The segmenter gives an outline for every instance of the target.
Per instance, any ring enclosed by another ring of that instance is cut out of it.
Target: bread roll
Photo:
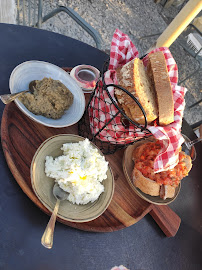
[[[123,87],[136,97],[141,104],[146,114],[148,125],[158,117],[158,109],[156,95],[154,89],[151,88],[151,84],[142,61],[137,58],[135,58],[125,65],[117,70],[117,76],[118,84]],[[115,88],[115,95],[119,103],[122,107],[129,118],[140,124],[144,124],[145,123],[143,114],[140,108],[130,96],[123,91]]]
[[[162,126],[167,125],[173,122],[174,120],[174,108],[173,95],[171,86],[169,76],[165,59],[163,52],[159,51],[158,52],[152,53],[148,55],[148,59],[147,70],[149,76],[151,80],[152,85],[154,86],[156,91],[158,103],[159,125]]]

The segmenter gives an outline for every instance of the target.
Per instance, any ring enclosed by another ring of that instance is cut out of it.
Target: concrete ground
[[[167,25],[160,14],[162,7],[161,3],[157,4],[152,0],[132,0],[104,0],[100,1],[92,0],[76,0],[64,1],[58,1],[61,5],[66,5],[72,8],[100,33],[103,41],[102,48],[104,50],[110,50],[110,46],[113,34],[116,28],[118,28],[129,36],[138,49],[141,55],[144,55],[158,36],[152,38],[140,39],[143,36],[162,32],[167,26]],[[87,43],[93,46],[95,46],[93,39],[65,13],[61,13],[43,24],[42,28],[72,37]],[[186,96],[186,107],[184,115],[185,119],[191,124],[192,124],[202,119],[202,104],[198,105],[191,109],[188,108],[189,106],[202,98],[201,72],[199,75],[199,73],[184,84],[188,89]],[[178,65],[179,71],[179,79],[181,80],[187,76],[191,72],[196,69],[198,64],[196,60],[191,57],[175,42],[170,48],[171,51]],[[52,1],[44,0],[44,15],[55,7],[57,1]],[[168,17],[175,17],[180,7],[172,7],[162,12]]]
[[[43,16],[55,8],[58,4],[71,7],[73,9],[94,28],[99,32],[102,38],[102,50],[110,50],[110,46],[113,34],[116,28],[118,28],[129,36],[139,51],[140,55],[144,55],[154,42],[158,36],[141,39],[142,36],[163,32],[167,25],[165,21],[160,14],[162,10],[162,4],[166,1],[161,1],[157,5],[154,0],[104,0],[100,1],[96,0],[43,0]],[[42,28],[51,31],[66,35],[84,42],[92,46],[96,46],[93,40],[76,22],[69,17],[66,13],[62,12],[50,19],[42,25]],[[186,105],[184,116],[188,123],[192,124],[201,120],[202,118],[202,103],[189,110],[189,106],[202,98],[201,72],[190,79],[186,81],[186,85],[182,83],[182,86],[186,86],[188,91],[185,97]],[[198,62],[185,52],[183,48],[175,42],[171,45],[170,50],[177,63],[179,72],[179,81],[184,78],[198,67]],[[180,7],[173,6],[163,10],[162,14],[172,18],[179,12]],[[30,1],[34,4],[34,0]]]

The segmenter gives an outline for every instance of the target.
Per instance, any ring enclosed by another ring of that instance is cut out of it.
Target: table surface
[[[0,170],[1,174],[0,203],[0,269],[5,270],[9,269],[34,270],[47,269],[74,270],[78,269],[87,270],[110,270],[113,266],[122,264],[132,270],[155,270],[178,269],[189,270],[202,269],[202,237],[201,200],[202,172],[201,168],[202,152],[202,143],[196,144],[197,158],[189,175],[182,183],[182,187],[178,197],[170,206],[180,217],[182,221],[179,230],[174,238],[166,238],[151,216],[147,215],[135,225],[122,230],[111,233],[93,233],[77,230],[57,222],[54,237],[54,247],[50,250],[46,249],[41,245],[40,240],[49,219],[23,192],[15,180],[8,167],[1,146],[0,151]],[[0,24],[1,43],[0,48],[0,94],[9,93],[9,76],[16,65],[28,60],[40,60],[49,62],[62,67],[68,66],[73,67],[80,64],[89,64],[101,70],[103,63],[108,57],[105,53],[74,39],[47,31],[20,26],[4,24]],[[196,137],[188,124],[184,120],[182,131],[192,139]],[[5,105],[1,101],[0,108],[1,118]]]

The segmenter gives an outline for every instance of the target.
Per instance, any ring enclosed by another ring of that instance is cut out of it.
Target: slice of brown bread
[[[176,188],[170,185],[161,185],[160,188],[160,192],[159,194],[160,198],[164,199],[164,200],[168,198],[172,198],[174,197]]]
[[[143,192],[152,196],[159,196],[160,192],[160,185],[156,182],[150,179],[143,176],[141,172],[134,167],[133,174],[132,173],[133,181],[134,185],[138,188]]]
[[[136,187],[146,194],[153,196],[159,196],[163,199],[165,200],[167,198],[173,198],[175,194],[175,190],[176,188],[169,185],[160,185],[156,182],[148,178],[143,176],[143,175],[140,171],[135,168],[134,167],[132,178],[133,176],[133,182]]]
[[[174,120],[174,108],[173,95],[171,86],[169,76],[165,59],[163,52],[159,51],[158,52],[152,53],[148,55],[148,58],[147,71],[156,91],[158,101],[159,121],[159,125],[167,125],[173,122]]]
[[[126,64],[122,67],[117,69],[117,76],[118,84],[123,87],[136,97],[143,107],[147,117],[147,121],[149,124],[153,121],[158,117],[158,108],[156,95],[155,90],[151,87],[151,83],[149,78],[145,70],[143,63],[140,59],[136,58]],[[127,116],[136,122],[140,124],[144,124],[144,117],[140,108],[131,97],[121,90],[115,88],[115,95],[119,103],[124,110]]]

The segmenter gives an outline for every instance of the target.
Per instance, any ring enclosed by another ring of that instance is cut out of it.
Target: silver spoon
[[[53,188],[53,194],[55,197],[57,201],[53,211],[50,219],[45,230],[43,235],[41,239],[41,244],[45,247],[49,249],[51,249],[53,244],[53,236],[54,232],[55,224],[56,219],[60,203],[60,201],[67,199],[68,193],[61,189],[57,183],[56,182]]]
[[[0,98],[4,104],[7,104],[11,102],[17,98],[22,94],[27,92],[31,92],[33,95],[34,91],[34,87],[36,86],[36,81],[34,80],[30,82],[29,85],[29,90],[22,91],[14,94],[8,94],[0,95]]]
[[[189,150],[190,150],[193,145],[201,141],[202,141],[202,137],[200,137],[192,141],[187,141],[189,142],[185,141],[185,143],[186,145]]]
[[[183,133],[182,136],[183,136],[185,141],[184,142],[182,145],[182,151],[183,151],[191,157],[191,158],[193,162],[196,158],[196,150],[194,146],[194,144],[195,144],[201,141],[202,139],[202,137],[200,137],[192,141],[185,135]]]

